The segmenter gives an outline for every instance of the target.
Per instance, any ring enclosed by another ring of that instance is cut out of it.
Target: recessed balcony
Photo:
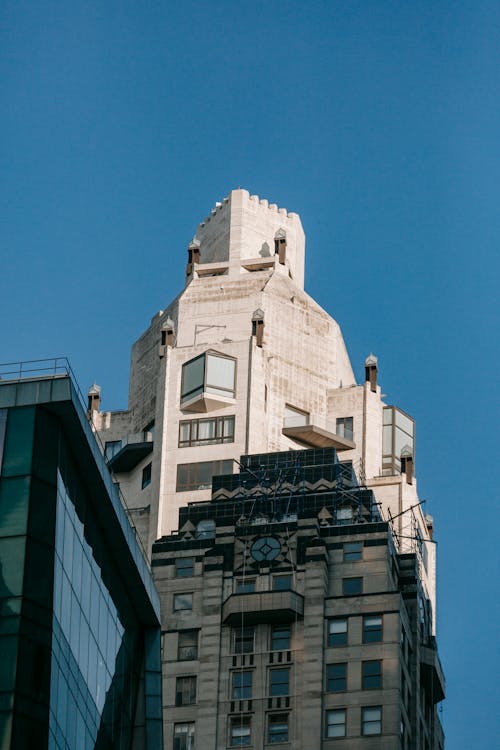
[[[355,449],[356,445],[353,441],[337,434],[333,426],[321,420],[313,415],[307,415],[307,419],[293,416],[284,418],[282,431],[284,435],[300,443],[310,447],[323,448],[333,447],[339,452]]]
[[[268,623],[291,622],[298,618],[302,619],[304,612],[304,603],[301,595],[291,590],[284,591],[269,591],[233,594],[224,602],[222,610],[222,620],[227,624],[234,625],[241,624],[243,616],[245,624],[252,625],[262,623]]]

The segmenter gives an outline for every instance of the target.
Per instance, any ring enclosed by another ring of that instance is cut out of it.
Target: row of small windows
[[[348,668],[348,663],[337,663],[327,665],[326,672],[326,690],[329,692],[342,692],[347,690],[348,680],[347,676]],[[361,675],[362,679],[361,686],[363,690],[382,688],[382,661],[378,660],[362,661],[362,671]]]
[[[243,747],[252,745],[252,715],[241,715],[229,717],[228,736],[229,747]],[[290,715],[286,713],[269,713],[266,720],[266,744],[274,744],[288,742],[290,737]],[[324,735],[326,739],[333,739],[346,737],[347,708],[326,710],[325,716]],[[382,734],[382,706],[368,706],[361,708],[361,735],[368,737]],[[174,750],[194,750],[195,744],[195,722],[174,724]]]
[[[327,642],[330,647],[348,646],[348,618],[336,618],[328,620],[328,629]],[[383,619],[381,615],[369,615],[363,617],[363,643],[370,643],[381,642],[383,639]]]
[[[244,670],[240,669],[231,673],[230,688],[230,694],[231,700],[238,700],[253,699],[253,678],[254,670]],[[272,697],[286,696],[290,695],[290,680],[291,668],[287,667],[269,668],[268,677],[268,695]],[[325,680],[327,692],[345,692],[348,688],[348,663],[337,663],[327,665]],[[361,662],[361,688],[365,690],[378,689],[382,687],[382,660],[370,660]],[[175,702],[176,706],[192,705],[196,703],[196,676],[177,676],[176,685]],[[197,653],[197,635],[196,638],[196,646],[191,645],[191,649],[196,648]]]
[[[361,734],[365,736],[381,735],[382,731],[382,706],[361,707]],[[325,734],[325,738],[341,738],[346,736],[346,729],[347,709],[341,708],[326,711]]]
[[[181,661],[188,661],[198,659],[198,639],[199,631],[194,629],[184,630],[178,632],[177,660]],[[255,644],[255,627],[242,627],[240,628],[235,628],[232,633],[232,650],[234,654],[245,654],[254,652]],[[289,650],[291,645],[291,626],[287,624],[276,624],[271,627],[270,634],[269,645],[271,651],[282,651]]]
[[[175,559],[175,577],[189,577],[195,574],[194,565],[195,557],[184,557]],[[363,542],[351,542],[344,544],[343,549],[344,561],[354,561],[362,559]],[[235,593],[254,593],[257,589],[257,577],[246,577],[244,578],[235,578]],[[215,533],[215,523],[212,519],[201,520],[197,526],[197,538],[212,538]],[[292,574],[279,574],[272,577],[272,590],[288,590],[292,588]],[[343,578],[343,593],[362,593],[362,578]]]
[[[240,654],[253,653],[255,649],[255,627],[251,626],[233,628],[232,634],[232,650],[234,654]],[[348,618],[335,618],[327,621],[327,647],[340,647],[348,645]],[[383,615],[368,615],[363,617],[362,639],[364,644],[383,642]],[[197,659],[197,631],[193,630],[179,631],[179,652],[178,659]],[[290,626],[285,624],[271,626],[270,650],[286,650],[290,648],[291,636]],[[192,593],[182,593],[174,595],[174,611],[192,610]],[[181,649],[185,647],[187,651],[181,653]]]

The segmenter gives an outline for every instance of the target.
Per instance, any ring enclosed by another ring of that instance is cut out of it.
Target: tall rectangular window
[[[279,669],[274,669],[270,670],[270,679],[269,694],[272,696],[283,696],[289,694],[289,682],[290,668],[281,668]]]
[[[195,750],[195,722],[190,722],[188,723],[178,723],[174,725],[174,737],[173,750]]]
[[[198,630],[187,630],[178,632],[178,652],[177,657],[179,661],[196,660],[198,657]]]
[[[233,629],[233,653],[240,654],[253,653],[254,649],[254,645],[255,631],[253,627],[238,627]]]
[[[232,700],[250,699],[252,696],[252,684],[253,672],[249,670],[243,671],[236,671],[232,673],[232,687],[231,696]]]
[[[380,735],[382,731],[382,709],[379,705],[375,707],[362,707],[362,736]]]
[[[229,743],[231,747],[243,747],[251,744],[251,717],[240,715],[241,716],[231,717],[230,720]]]
[[[339,692],[347,690],[347,663],[336,663],[327,665],[327,692]]]
[[[270,714],[268,717],[268,743],[273,744],[277,743],[288,742],[289,738],[289,733],[288,714]]]
[[[348,627],[348,623],[347,618],[336,618],[328,621],[328,646],[342,646],[347,645]]]
[[[382,662],[379,660],[362,661],[362,689],[373,689],[382,687]]]
[[[287,650],[290,648],[291,638],[291,629],[289,625],[273,625],[271,632],[271,650]]]
[[[383,625],[382,616],[378,615],[370,615],[363,617],[363,643],[370,643],[382,641],[383,633]]]
[[[142,474],[141,489],[145,489],[151,482],[152,474],[152,462],[146,465],[143,469]]]
[[[176,678],[176,706],[181,706],[192,705],[196,703],[196,676],[184,676]]]
[[[336,419],[336,434],[349,440],[353,441],[353,417],[343,417]]]
[[[335,709],[326,711],[326,721],[325,734],[327,738],[332,738],[345,737],[346,733],[346,709]]]

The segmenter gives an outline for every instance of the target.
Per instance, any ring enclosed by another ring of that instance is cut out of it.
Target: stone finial
[[[378,358],[372,353],[371,352],[365,360],[365,366],[377,366],[378,364]]]
[[[252,315],[252,320],[259,320],[264,319],[264,312],[262,309],[258,308]]]

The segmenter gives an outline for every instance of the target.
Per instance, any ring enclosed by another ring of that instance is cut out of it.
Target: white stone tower
[[[384,518],[396,517],[393,525],[402,550],[419,551],[423,580],[430,600],[435,602],[435,559],[430,517],[425,519],[418,501],[414,468],[415,441],[413,420],[398,408],[384,405],[377,381],[377,358],[370,354],[365,363],[365,382],[357,385],[338,323],[304,291],[305,238],[299,216],[240,189],[232,191],[199,226],[188,250],[185,288],[166,309],[158,312],[132,349],[128,410],[117,412],[91,412],[143,543],[149,551],[154,540],[176,529],[179,506],[209,499],[212,474],[236,472],[239,455],[315,447],[336,447],[341,460],[352,460],[359,477],[374,490]]]

